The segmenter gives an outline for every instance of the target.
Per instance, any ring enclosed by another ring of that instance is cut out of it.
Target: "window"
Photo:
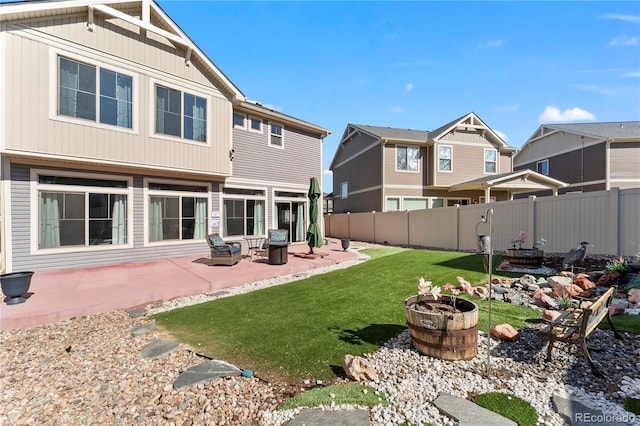
[[[431,208],[437,208],[444,207],[444,199],[442,198],[433,198],[432,201]]]
[[[428,207],[428,199],[424,198],[410,198],[406,197],[403,201],[404,205],[404,210],[416,210],[427,209]]]
[[[550,174],[549,173],[549,161],[550,160],[546,159],[536,163],[536,171],[541,174],[546,175]]]
[[[127,245],[129,236],[128,227],[129,186],[128,181],[92,179],[76,177],[45,175],[38,175],[38,249],[52,249],[66,247],[84,247],[102,245]]]
[[[257,190],[230,188],[225,188],[224,190],[223,209],[224,207],[222,236],[226,237],[233,236],[265,235],[265,192],[262,190]]]
[[[250,117],[249,120],[249,130],[260,133],[262,133],[262,120],[258,118],[254,117]]]
[[[400,199],[396,197],[388,197],[386,203],[386,211],[396,211],[400,210]]]
[[[345,182],[341,183],[341,198],[344,199],[348,198],[348,182]]]
[[[493,174],[497,173],[497,150],[484,149],[484,172]]]
[[[469,199],[451,199],[447,198],[447,206],[449,207],[457,205],[468,205],[469,203]]]
[[[207,112],[207,103],[205,98],[200,97],[185,92],[184,94],[178,90],[158,85],[156,85],[156,132],[163,134],[201,142],[206,142]]]
[[[245,116],[241,114],[236,114],[233,114],[233,126],[236,128],[245,128]]]
[[[412,171],[418,171],[419,147],[403,146],[396,146],[396,159],[397,157],[396,168],[397,170]]]
[[[97,116],[99,123],[126,128],[132,128],[133,101],[132,96],[133,78],[126,74],[86,64],[59,56],[58,101],[58,114],[87,120],[96,121]]]
[[[282,146],[283,132],[283,127],[280,125],[271,123],[270,128],[270,143],[271,145]]]
[[[452,171],[452,146],[439,146],[438,151],[438,164],[439,162],[438,169],[440,171]]]
[[[208,191],[205,186],[154,183],[149,183],[148,228],[149,241],[154,242],[174,240],[185,240],[204,239],[207,233]]]

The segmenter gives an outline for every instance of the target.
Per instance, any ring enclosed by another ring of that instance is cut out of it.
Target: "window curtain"
[[[306,235],[305,229],[304,210],[305,212],[304,203],[299,203],[297,207],[297,211],[296,232],[296,241],[302,241]]]
[[[40,200],[40,248],[47,248],[60,247],[60,227],[59,208],[62,204],[63,198],[63,194],[57,193],[42,193]]]
[[[168,109],[167,105],[168,93],[160,87],[156,87],[156,132],[160,133],[164,133],[165,126],[164,119],[164,112]]]
[[[222,236],[225,237],[227,236],[227,226],[228,214],[227,203],[226,200],[223,204],[222,232]]]
[[[111,196],[112,202],[112,245],[121,244],[127,244],[127,195],[114,195]]]
[[[206,141],[206,101],[202,98],[195,97],[195,104],[193,108],[193,136],[194,140],[201,141]]]
[[[117,78],[116,97],[118,101],[117,104],[117,125],[128,128],[132,128],[132,78],[118,73]]]
[[[150,230],[149,241],[163,241],[163,199],[159,197],[151,197],[150,214]]]
[[[203,198],[196,198],[195,218],[194,235],[194,239],[202,239],[206,238],[207,232],[207,200]]]
[[[256,201],[254,208],[254,222],[253,235],[265,235],[265,226],[264,228],[265,220],[265,206],[263,201]]]

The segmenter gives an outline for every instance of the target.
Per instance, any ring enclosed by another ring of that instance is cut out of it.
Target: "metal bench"
[[[612,286],[592,304],[590,306],[582,308],[582,304],[566,309],[561,315],[537,333],[542,338],[549,339],[546,361],[551,361],[551,357],[553,346],[556,341],[561,341],[573,344],[579,344],[584,355],[592,369],[592,373],[598,377],[603,377],[603,373],[594,363],[589,353],[586,339],[605,317],[606,317],[611,328],[616,338],[624,341],[624,338],[617,330],[612,322],[609,307],[611,303],[614,291]]]

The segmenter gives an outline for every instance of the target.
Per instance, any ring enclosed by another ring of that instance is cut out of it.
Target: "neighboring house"
[[[351,212],[410,210],[479,203],[511,199],[514,193],[529,188],[558,188],[562,183],[531,172],[512,174],[512,157],[516,149],[509,146],[475,114],[471,112],[433,131],[424,131],[352,124],[348,124],[330,167],[333,173],[334,213]]]
[[[0,5],[0,171],[0,242],[2,271],[60,269],[209,253],[204,237],[211,231],[240,239],[244,235],[263,234],[270,228],[289,226],[294,242],[301,239],[295,230],[301,229],[300,204],[305,208],[310,176],[322,179],[321,146],[327,130],[247,101],[244,95],[152,0],[122,1],[65,0],[52,2],[19,2]],[[260,130],[255,123],[241,130],[238,114],[260,121]]]
[[[606,122],[571,124],[542,124],[514,156],[514,170],[534,170],[544,175],[567,182],[568,186],[560,193],[608,190],[614,187],[622,189],[640,187],[640,121],[627,121],[625,122]],[[548,191],[532,193],[536,195],[547,195]]]

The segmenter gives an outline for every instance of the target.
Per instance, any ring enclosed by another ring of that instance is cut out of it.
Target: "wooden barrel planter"
[[[542,265],[544,257],[544,251],[537,249],[506,249],[506,256],[510,265],[515,268],[534,269],[540,268]]]
[[[405,299],[404,308],[412,344],[417,350],[423,354],[450,361],[473,359],[477,353],[478,327],[478,306],[473,302],[456,297],[456,312],[424,311],[415,307],[417,296]],[[452,306],[452,302],[450,296],[440,296],[435,303],[432,296],[425,296],[423,300],[434,305],[445,304]]]

